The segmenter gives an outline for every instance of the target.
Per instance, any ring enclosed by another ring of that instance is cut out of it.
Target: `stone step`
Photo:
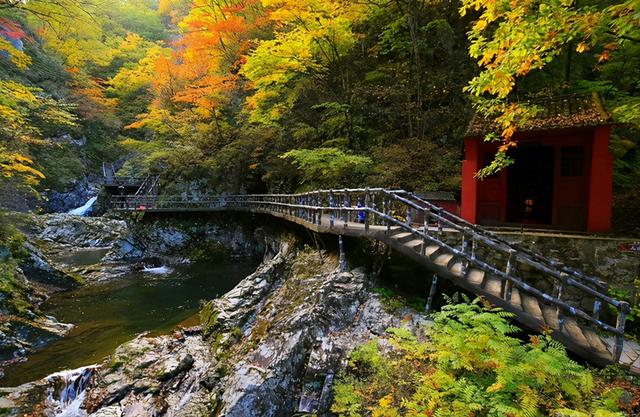
[[[433,262],[437,265],[444,267],[446,267],[451,259],[452,259],[454,255],[450,253],[443,253],[441,254],[436,256],[433,260]]]
[[[423,242],[423,240],[421,239],[415,239],[403,244],[406,246],[417,252],[420,252],[422,248]]]
[[[571,336],[575,343],[581,346],[588,347],[591,345],[583,333],[581,328],[574,317],[565,317],[563,324],[563,331]]]
[[[630,372],[636,375],[640,375],[640,357],[634,361],[630,367]]]
[[[457,277],[463,278],[463,267],[464,263],[461,259],[456,259],[449,262],[448,268],[451,273]]]
[[[522,306],[523,310],[530,315],[541,322],[542,324],[546,324],[543,313],[540,307],[540,305],[537,299],[527,294],[521,294]]]
[[[468,282],[477,287],[480,288],[485,275],[485,272],[481,270],[473,268],[471,268],[468,272],[466,278]]]
[[[582,327],[582,331],[584,335],[588,341],[591,347],[595,350],[602,353],[604,355],[610,354],[607,346],[602,339],[595,331],[591,329],[586,327]]]
[[[488,276],[485,281],[484,287],[484,291],[496,297],[500,298],[502,290],[502,281],[498,278],[494,276]]]
[[[621,357],[619,363],[626,366],[630,366],[636,362],[640,357],[640,347],[635,343],[631,341],[627,341],[625,340]]]
[[[439,249],[440,249],[440,246],[436,245],[430,245],[426,247],[425,252],[425,256],[430,257]]]
[[[414,239],[415,237],[416,236],[412,233],[408,232],[403,232],[392,235],[392,238],[400,243],[405,243],[410,241]]]
[[[558,331],[560,328],[560,326],[557,308],[553,306],[540,303],[540,305],[546,324],[546,326],[555,331]]]
[[[400,233],[404,233],[404,229],[402,227],[398,226],[392,226],[390,229],[390,234],[392,237]]]
[[[518,288],[513,287],[511,293],[510,304],[520,310],[522,310],[522,305],[521,294]]]

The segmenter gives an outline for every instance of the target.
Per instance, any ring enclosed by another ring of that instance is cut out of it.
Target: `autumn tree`
[[[461,14],[474,13],[477,17],[469,33],[470,46],[469,53],[476,60],[482,71],[468,84],[467,91],[477,99],[476,107],[485,116],[494,118],[500,127],[500,131],[486,139],[502,141],[498,155],[492,164],[482,171],[481,175],[492,173],[513,162],[507,155],[507,151],[516,145],[513,137],[518,127],[536,115],[538,109],[534,106],[513,102],[513,95],[517,88],[536,76],[535,72],[548,69],[561,60],[565,61],[562,77],[553,84],[568,88],[582,86],[592,90],[602,90],[603,84],[571,83],[571,60],[574,54],[587,54],[593,57],[590,66],[598,72],[606,73],[606,67],[615,66],[615,61],[638,62],[638,44],[640,40],[640,20],[637,0],[611,2],[592,1],[579,3],[569,0],[514,2],[506,1],[462,0]],[[638,120],[639,100],[636,85],[623,86],[616,80],[603,77],[608,91],[616,93],[612,112],[622,121]],[[550,79],[544,84],[530,89],[534,91],[549,90]]]

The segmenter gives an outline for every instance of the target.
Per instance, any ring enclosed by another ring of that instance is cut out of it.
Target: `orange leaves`
[[[587,43],[585,42],[581,42],[577,45],[576,50],[577,52],[582,53],[587,51],[590,49]]]
[[[192,0],[178,23],[181,34],[180,38],[175,42],[172,56],[162,55],[157,57],[155,61],[154,78],[152,82],[154,99],[146,115],[142,115],[137,122],[130,124],[127,128],[138,128],[145,127],[156,130],[162,130],[167,126],[163,121],[185,112],[206,124],[216,117],[216,110],[227,103],[232,91],[237,88],[237,74],[245,61],[244,54],[252,47],[250,40],[255,38],[256,21],[264,17],[260,0]],[[171,10],[169,3],[177,3],[182,4],[182,0],[163,1],[163,10]]]
[[[521,76],[525,75],[530,71],[532,64],[532,60],[528,59],[521,63],[521,64],[517,72],[517,75]]]
[[[187,103],[193,105],[197,108],[202,109],[205,116],[212,110],[220,106],[225,101],[226,93],[234,88],[237,77],[233,75],[217,76],[219,75],[208,75],[189,85],[183,90],[177,93],[172,99],[176,102]]]

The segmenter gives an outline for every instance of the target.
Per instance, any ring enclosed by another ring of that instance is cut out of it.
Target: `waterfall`
[[[67,370],[52,374],[45,379],[53,386],[50,389],[47,402],[50,409],[55,413],[55,417],[77,417],[86,416],[87,413],[81,408],[85,399],[87,386],[89,381],[93,375],[95,370],[95,366],[90,366],[72,370]]]
[[[85,216],[89,214],[91,210],[93,205],[96,201],[97,200],[97,196],[93,196],[95,197],[90,198],[85,204],[79,207],[73,209],[68,212],[68,214],[74,215]]]

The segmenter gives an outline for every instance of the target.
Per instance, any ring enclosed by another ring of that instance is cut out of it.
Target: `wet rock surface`
[[[123,220],[110,219],[102,217],[90,217],[74,216],[63,214],[53,214],[35,217],[37,228],[37,237],[42,240],[64,245],[72,245],[75,247],[110,247],[122,236],[126,233],[127,225]]]
[[[99,178],[94,175],[75,181],[69,186],[67,190],[61,191],[51,191],[46,194],[46,203],[44,207],[47,212],[65,213],[72,209],[81,206],[92,197],[97,195],[100,191]],[[81,143],[87,139],[83,138],[76,143]]]
[[[218,256],[261,256],[264,252],[264,237],[261,229],[237,225],[222,218],[214,220],[205,220],[197,222],[184,222],[169,220],[161,220],[145,223],[132,223],[125,233],[114,243],[112,251],[108,254],[107,259],[112,260],[127,260],[160,257],[175,260],[189,256],[213,257]]]

